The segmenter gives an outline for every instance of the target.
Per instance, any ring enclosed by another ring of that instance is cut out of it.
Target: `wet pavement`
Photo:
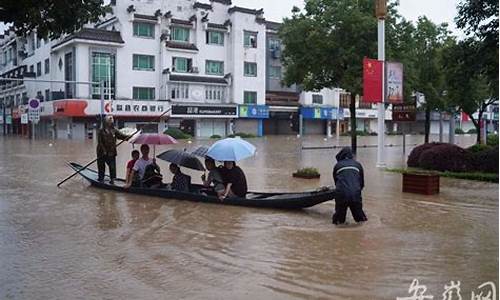
[[[0,299],[393,299],[410,296],[408,289],[415,278],[428,287],[426,292],[441,300],[445,284],[459,280],[464,300],[482,283],[492,281],[498,286],[498,184],[442,179],[441,194],[432,197],[401,193],[401,175],[375,169],[376,148],[360,147],[358,157],[365,167],[366,185],[364,201],[369,221],[361,226],[336,227],[331,225],[332,201],[302,211],[285,211],[224,206],[163,199],[102,191],[91,187],[83,179],[75,177],[58,189],[55,184],[72,173],[64,162],[73,161],[84,163],[93,159],[95,146],[91,141],[30,141],[20,138],[0,137]],[[257,156],[239,164],[246,172],[250,190],[263,191],[301,191],[332,184],[331,172],[338,149],[301,150],[302,146],[327,146],[350,143],[347,138],[325,140],[321,137],[296,138],[283,136],[251,139],[258,149]],[[319,180],[293,179],[291,175],[298,167],[318,167],[322,176]],[[402,166],[405,160],[401,147],[388,147],[386,155],[389,167]],[[123,177],[131,146],[123,145],[117,160],[118,176]],[[376,137],[362,137],[359,145],[376,145]],[[177,148],[208,144],[213,141],[197,141],[192,144],[180,143]],[[387,137],[386,144],[401,144],[401,137]],[[459,137],[462,145],[471,145],[475,137]],[[410,144],[423,142],[421,136],[407,138]],[[201,173],[188,172],[197,183]],[[167,163],[159,162],[162,169],[167,171]],[[156,148],[157,154],[169,147]]]

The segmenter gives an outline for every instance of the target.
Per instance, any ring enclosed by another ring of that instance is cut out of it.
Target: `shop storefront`
[[[172,104],[171,118],[168,123],[168,126],[179,128],[185,132],[197,137],[210,137],[216,135],[223,137],[228,135],[234,133],[234,123],[238,116],[238,107],[235,105],[229,105],[189,104]]]
[[[239,118],[235,122],[235,132],[238,132],[254,134],[258,136],[264,136],[264,120],[269,118],[269,108],[265,105],[239,105],[238,109],[239,111]]]
[[[301,133],[305,135],[314,134],[326,134],[330,135],[330,132],[332,120],[333,107],[300,107],[300,118],[302,121],[302,126]]]

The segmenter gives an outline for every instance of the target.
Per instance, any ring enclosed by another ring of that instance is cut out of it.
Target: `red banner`
[[[469,122],[470,120],[469,116],[464,112],[461,113],[462,121],[463,122]]]
[[[382,84],[383,66],[383,62],[373,59],[363,58],[363,102],[372,103],[378,103],[382,102]]]

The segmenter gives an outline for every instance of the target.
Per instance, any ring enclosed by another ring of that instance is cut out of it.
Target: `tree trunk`
[[[429,143],[430,129],[431,122],[430,118],[431,116],[431,108],[428,106],[427,105],[425,112],[425,138],[424,142],[427,143]]]
[[[353,94],[351,94],[350,97],[350,112],[351,132],[351,145],[352,151],[355,155],[356,154],[357,148],[357,132],[356,111],[356,107],[355,98]]]

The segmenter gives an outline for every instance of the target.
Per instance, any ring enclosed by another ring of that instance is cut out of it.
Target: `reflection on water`
[[[93,159],[95,147],[91,141],[57,141],[50,147],[48,141],[30,142],[24,139],[0,137],[0,299],[286,299],[394,299],[398,296],[407,296],[410,283],[416,277],[437,298],[443,293],[443,286],[453,280],[461,280],[462,295],[466,295],[481,283],[488,281],[498,282],[498,184],[442,179],[441,195],[430,197],[401,193],[401,175],[375,170],[376,148],[359,148],[358,159],[365,165],[367,186],[364,195],[365,207],[370,221],[364,225],[336,228],[330,224],[334,203],[328,202],[303,211],[284,211],[222,206],[115,193],[91,188],[83,179],[75,177],[58,190],[55,183],[71,173],[65,162],[72,160],[84,163]],[[301,146],[325,146],[349,144],[349,139],[298,138],[284,136],[252,140],[258,149],[257,157],[240,163],[247,175],[250,189],[262,191],[300,191],[332,184],[331,172],[338,149],[301,150]],[[290,177],[293,170],[308,166],[317,167],[323,176],[318,180],[301,180]],[[403,166],[405,159],[401,147],[387,147],[386,157],[389,167]],[[117,160],[118,175],[123,178],[132,147],[123,145]],[[209,145],[212,140],[174,145],[179,148]],[[360,138],[359,145],[376,145],[376,137]],[[401,137],[387,137],[387,144],[400,144]],[[188,171],[194,182],[200,182],[200,172]],[[461,137],[460,144],[473,144],[473,137]],[[408,144],[420,143],[423,137],[409,137]],[[162,169],[167,170],[167,163],[159,162]],[[165,180],[171,180],[170,174],[165,174]]]

